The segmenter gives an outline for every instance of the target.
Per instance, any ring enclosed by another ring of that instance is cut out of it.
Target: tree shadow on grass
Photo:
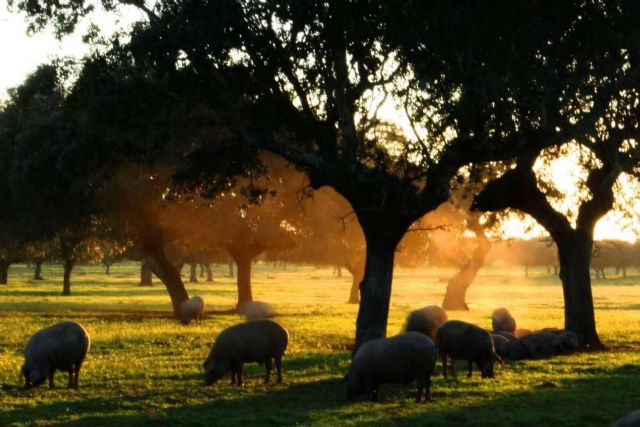
[[[637,382],[640,377],[640,366],[624,365],[612,370],[601,369],[576,375],[575,379],[559,379],[529,385],[524,391],[500,392],[498,382],[461,379],[457,382],[445,382],[438,376],[434,382],[432,403],[414,404],[415,385],[383,385],[380,390],[381,403],[373,404],[362,400],[348,401],[339,377],[317,379],[324,372],[342,372],[348,364],[348,353],[314,353],[287,358],[285,362],[285,385],[261,384],[262,368],[255,366],[247,371],[245,388],[226,386],[228,378],[211,388],[203,388],[200,375],[188,374],[175,377],[170,373],[162,380],[176,385],[175,390],[168,386],[159,391],[133,392],[116,397],[91,398],[76,402],[57,402],[0,413],[6,422],[27,424],[42,417],[50,420],[51,425],[74,426],[137,426],[141,425],[192,426],[223,425],[227,426],[270,425],[321,425],[362,424],[370,425],[489,426],[527,427],[540,426],[606,426],[636,407],[640,399]],[[534,369],[535,366],[514,365],[513,370]]]

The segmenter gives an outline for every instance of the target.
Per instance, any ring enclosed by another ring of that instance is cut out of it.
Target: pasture
[[[290,343],[283,363],[284,383],[263,385],[263,367],[253,364],[246,365],[244,387],[228,387],[228,377],[211,387],[203,387],[202,364],[216,335],[224,328],[241,320],[238,315],[219,313],[235,305],[235,282],[226,275],[226,265],[216,268],[213,283],[186,284],[190,294],[204,296],[208,313],[203,323],[184,326],[171,319],[169,298],[158,279],[151,288],[138,286],[139,269],[136,263],[115,264],[107,277],[100,266],[78,266],[74,272],[71,297],[61,297],[61,272],[59,266],[47,265],[43,268],[44,282],[31,281],[32,271],[23,265],[11,266],[9,285],[0,287],[0,426],[156,426],[338,425],[523,426],[608,426],[619,417],[640,406],[640,278],[634,271],[625,279],[615,277],[594,281],[593,289],[599,333],[610,350],[531,361],[508,362],[496,372],[496,380],[481,380],[477,371],[467,380],[461,363],[457,380],[444,380],[438,362],[432,388],[433,402],[414,404],[415,385],[381,385],[379,403],[346,399],[341,379],[349,364],[357,306],[346,304],[351,279],[348,273],[338,279],[329,268],[291,267],[286,270],[262,263],[254,267],[253,298],[274,303],[280,316],[278,320],[290,331]],[[491,312],[498,306],[508,307],[522,328],[562,327],[562,291],[558,278],[536,269],[525,279],[522,269],[483,268],[467,296],[470,312],[449,312],[449,318],[471,321],[489,329]],[[19,370],[23,360],[22,350],[29,336],[42,327],[64,319],[74,319],[85,325],[93,341],[80,376],[80,389],[66,390],[66,374],[56,374],[57,389],[50,392],[46,386],[23,392]],[[451,271],[441,269],[399,270],[395,273],[388,336],[400,332],[407,312],[427,304],[440,304]]]

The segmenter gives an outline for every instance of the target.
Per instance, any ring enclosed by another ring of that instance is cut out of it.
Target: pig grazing
[[[277,382],[282,383],[281,362],[288,343],[288,333],[286,329],[274,321],[268,320],[254,320],[232,326],[222,331],[214,343],[208,356],[203,365],[205,370],[205,385],[210,385],[231,371],[231,385],[242,385],[243,381],[242,372],[244,362],[250,362],[264,363],[266,368],[265,383],[269,382],[273,359],[277,370]]]
[[[22,368],[22,373],[25,379],[25,388],[40,386],[48,377],[50,390],[54,388],[54,374],[56,370],[65,371],[69,373],[68,388],[77,388],[80,369],[90,346],[90,339],[88,333],[80,324],[70,321],[65,321],[43,329],[31,336],[25,348],[25,362]]]
[[[498,308],[493,312],[492,317],[492,322],[493,332],[508,332],[513,333],[516,329],[516,322],[509,312],[506,308]]]
[[[179,319],[182,324],[188,324],[194,319],[199,322],[204,315],[205,308],[205,304],[203,300],[200,296],[194,296],[188,300],[183,302],[180,306],[179,311]]]
[[[406,331],[412,331],[419,332],[424,334],[433,340],[437,330],[443,323],[447,321],[447,316],[445,311],[437,305],[430,305],[414,311],[408,315],[406,323]]]
[[[472,363],[476,363],[481,373],[482,378],[494,378],[494,365],[496,361],[502,363],[502,359],[495,351],[493,338],[490,333],[478,326],[461,321],[453,320],[445,323],[438,330],[436,336],[436,342],[443,364],[443,372],[446,379],[447,377],[447,358],[451,358],[451,371],[455,378],[455,369],[454,365],[455,361],[460,359],[468,361],[468,377],[472,376]]]
[[[640,426],[640,410],[635,410],[626,415],[614,423],[611,427],[636,427]]]
[[[431,375],[434,369],[436,357],[434,342],[422,333],[416,332],[408,332],[389,338],[380,338],[366,342],[356,351],[351,365],[345,377],[348,398],[352,398],[365,393],[373,401],[377,401],[377,394],[378,386],[383,383],[408,383],[417,379],[418,392],[416,402],[421,402],[423,390],[425,390],[425,401],[430,400]]]

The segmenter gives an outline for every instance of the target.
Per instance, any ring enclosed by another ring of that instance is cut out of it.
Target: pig
[[[502,354],[501,356],[508,359],[515,360],[521,360],[526,359],[530,357],[529,352],[526,347],[520,339],[516,339],[510,341],[501,348],[504,353],[504,357]]]
[[[507,350],[509,347],[510,340],[505,337],[501,335],[497,334],[491,334],[494,343],[494,347],[498,355],[503,359],[508,356]]]
[[[64,321],[40,330],[30,337],[24,350],[25,358],[21,371],[25,379],[25,389],[40,386],[48,377],[49,388],[54,390],[54,374],[56,370],[68,372],[68,388],[78,388],[79,372],[90,346],[90,338],[84,327],[78,323],[71,321]]]
[[[437,330],[443,323],[447,321],[447,316],[445,311],[437,305],[430,305],[416,310],[410,313],[407,318],[405,330],[419,332],[424,334],[433,340],[435,339],[435,335]]]
[[[529,329],[527,329],[519,328],[515,330],[514,335],[518,338],[523,338],[533,333],[533,331]]]
[[[495,350],[493,340],[489,332],[475,325],[461,321],[453,320],[445,323],[439,328],[436,334],[436,343],[442,360],[444,377],[447,378],[447,368],[446,364],[448,356],[451,360],[451,371],[455,378],[455,369],[454,364],[456,360],[461,359],[468,361],[468,377],[472,376],[472,364],[475,362],[481,373],[482,378],[494,378],[494,365],[496,361],[502,364],[502,360]]]
[[[528,356],[535,359],[549,357],[555,355],[556,353],[553,345],[556,334],[549,331],[538,331],[519,339],[527,350]]]
[[[390,338],[380,338],[363,343],[355,354],[351,365],[345,377],[347,388],[347,397],[351,399],[365,393],[373,402],[377,401],[378,386],[383,383],[408,383],[416,379],[418,390],[416,402],[421,402],[424,389],[426,402],[430,400],[431,376],[435,366],[436,357],[435,344],[430,338],[419,332],[410,331]]]
[[[640,410],[636,410],[629,413],[615,422],[611,427],[635,427],[640,426]]]
[[[264,319],[271,318],[275,316],[273,307],[269,304],[265,302],[259,301],[249,301],[241,304],[238,308],[238,313],[244,316],[247,320],[251,320]]]
[[[248,362],[264,363],[266,368],[265,383],[269,383],[273,360],[277,370],[277,382],[282,383],[281,361],[287,347],[289,335],[286,329],[272,320],[262,319],[250,321],[232,326],[222,331],[215,341],[207,358],[203,364],[205,372],[205,385],[211,385],[224,376],[227,372],[231,372],[231,385],[235,384],[239,386],[243,385],[243,363]]]
[[[553,334],[552,345],[555,354],[570,354],[576,352],[580,347],[580,337],[572,331],[560,329],[550,328],[546,328],[538,332],[548,332]]]
[[[205,304],[203,299],[199,296],[194,296],[189,299],[181,303],[179,310],[179,319],[182,324],[188,324],[195,319],[198,323],[204,315],[205,308]]]
[[[497,308],[492,314],[492,322],[493,332],[508,332],[513,333],[516,329],[516,322],[509,312],[506,308]]]
[[[492,335],[496,335],[501,336],[508,340],[509,342],[517,340],[518,338],[515,334],[507,332],[494,332],[496,333],[492,333]]]

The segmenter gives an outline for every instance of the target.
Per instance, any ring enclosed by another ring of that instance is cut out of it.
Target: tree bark
[[[590,236],[580,235],[579,231],[574,231],[569,235],[556,240],[560,262],[560,271],[559,275],[562,282],[565,305],[565,328],[579,334],[588,346],[601,349],[602,344],[597,333],[591,285],[590,268],[592,241]]]
[[[236,253],[232,255],[237,267],[237,301],[236,308],[239,309],[244,303],[253,301],[251,284],[252,256],[244,253]]]
[[[150,265],[149,266],[149,262],[143,261],[142,263],[141,261],[140,276],[140,286],[153,286],[153,272]]]
[[[111,264],[105,264],[105,271],[106,275],[110,275],[110,270]]]
[[[166,257],[162,248],[155,250],[151,255],[152,262],[151,267],[153,272],[164,284],[171,298],[174,314],[177,318],[179,315],[179,309],[181,304],[189,299],[189,297],[181,277],[180,272]]]
[[[376,239],[371,237],[367,239],[366,260],[364,276],[360,285],[360,302],[356,324],[356,339],[354,353],[365,342],[386,336],[388,315],[391,293],[395,251],[399,238],[395,240]]]
[[[192,283],[198,283],[197,270],[197,264],[195,263],[191,263],[190,266],[190,275],[189,282]]]
[[[36,281],[40,281],[44,280],[42,276],[42,267],[43,261],[35,261],[34,280]]]
[[[478,243],[469,261],[465,263],[457,274],[449,280],[445,296],[441,307],[446,310],[468,310],[468,306],[466,302],[466,293],[469,287],[484,264],[485,258],[491,248],[491,244],[478,221],[473,227],[469,227],[477,236]]]
[[[234,265],[233,263],[229,263],[228,266],[228,273],[227,277],[233,278],[234,276]]]
[[[7,285],[8,281],[8,271],[11,264],[11,262],[3,260],[1,261],[0,262],[0,284],[5,285]]]
[[[364,275],[365,265],[364,259],[360,256],[356,255],[347,263],[345,263],[345,267],[349,272],[352,276],[352,283],[349,298],[347,303],[352,304],[360,304],[360,284],[363,279]]]
[[[200,269],[199,270],[199,276],[200,278],[204,278],[205,276],[205,272],[206,268],[205,264],[201,264],[203,263],[199,264]]]
[[[213,280],[213,274],[210,262],[205,264],[206,274],[206,281],[208,282],[212,282]]]
[[[70,296],[71,292],[70,288],[71,284],[70,280],[72,271],[74,266],[74,261],[68,258],[64,260],[63,269],[64,269],[63,276],[63,287],[62,296]]]

